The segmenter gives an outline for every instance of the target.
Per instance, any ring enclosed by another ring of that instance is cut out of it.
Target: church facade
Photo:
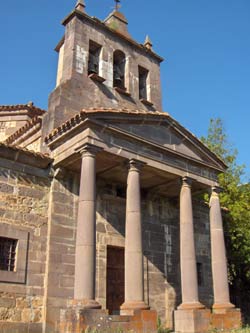
[[[74,10],[64,19],[65,34],[56,48],[59,56],[56,88],[50,95],[48,111],[37,108],[33,104],[0,106],[0,193],[1,197],[0,218],[0,331],[5,332],[82,332],[77,315],[85,311],[97,314],[104,313],[109,318],[127,322],[138,312],[154,320],[159,317],[163,325],[179,332],[206,332],[208,327],[233,328],[240,325],[240,312],[230,301],[227,277],[227,266],[217,176],[226,169],[224,163],[178,122],[161,109],[160,63],[164,60],[154,52],[149,37],[140,45],[129,35],[126,17],[115,9],[104,22],[86,14],[84,2],[78,1]],[[211,195],[209,206],[200,200],[202,192]],[[133,332],[154,332],[143,327]],[[66,314],[77,313],[74,318]]]

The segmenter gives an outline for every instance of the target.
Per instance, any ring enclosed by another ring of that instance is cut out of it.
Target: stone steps
[[[151,310],[135,311],[133,315],[110,315],[104,310],[81,310],[77,310],[63,313],[62,312],[59,332],[62,333],[157,333],[157,313]]]

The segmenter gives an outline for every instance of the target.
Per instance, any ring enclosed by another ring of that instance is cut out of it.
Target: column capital
[[[211,192],[212,196],[214,194],[220,195],[219,194],[223,192],[223,188],[217,185],[213,186],[211,188]]]
[[[193,179],[187,176],[183,176],[182,179],[182,183],[181,181],[182,186],[188,187],[191,188],[193,181]]]
[[[129,167],[129,170],[134,171],[140,172],[142,169],[142,168],[147,164],[143,162],[135,159],[130,159],[128,163]]]
[[[84,145],[76,149],[76,152],[80,154],[83,157],[88,156],[95,157],[95,155],[99,152],[103,150],[103,148],[97,146],[89,143],[85,143]]]

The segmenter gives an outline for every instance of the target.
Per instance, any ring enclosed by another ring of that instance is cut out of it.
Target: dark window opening
[[[89,52],[88,71],[88,75],[94,74],[99,75],[99,64],[101,48],[102,48],[100,45],[92,41],[90,41],[89,44]]]
[[[139,73],[139,99],[146,100],[148,100],[147,85],[148,74],[148,70],[140,66],[139,67],[138,69]]]
[[[116,189],[116,194],[117,196],[122,198],[126,198],[126,188],[121,186],[117,186]]]
[[[125,66],[126,62],[125,55],[122,51],[118,50],[117,49],[114,53],[113,58],[113,86],[121,89],[126,90],[125,85]]]
[[[0,237],[0,270],[9,271],[14,271],[15,269],[16,258],[17,240],[3,237]]]
[[[203,286],[204,284],[203,269],[203,264],[201,263],[197,263],[197,272],[198,284],[199,286]]]
[[[113,186],[112,184],[106,184],[104,188],[104,193],[110,195],[114,195],[114,191]]]

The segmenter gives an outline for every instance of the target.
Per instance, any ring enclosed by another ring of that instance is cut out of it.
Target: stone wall
[[[74,282],[75,245],[79,182],[79,175],[69,174],[59,170],[50,187],[48,179],[25,175],[17,172],[1,169],[0,184],[1,205],[0,209],[1,225],[7,229],[27,232],[29,236],[28,241],[27,273],[24,282],[20,284],[0,282],[0,322],[12,324],[38,324],[46,321],[46,333],[54,331],[55,324],[59,319],[61,309],[67,307],[67,301],[73,298]],[[145,299],[149,304],[151,308],[156,310],[163,323],[168,327],[172,327],[173,311],[181,301],[180,294],[179,235],[179,208],[178,199],[167,199],[156,194],[143,192],[142,197],[143,244],[144,254],[144,274]],[[125,228],[126,188],[118,184],[108,184],[99,178],[97,190],[97,263],[96,289],[97,299],[106,309],[107,246],[125,247]],[[203,281],[199,288],[200,298],[205,305],[211,305],[212,293],[208,207],[195,201],[194,206],[195,236],[197,260],[202,266]],[[47,240],[47,231],[50,235]]]
[[[50,183],[48,179],[36,176],[29,175],[8,169],[0,168],[0,229],[1,237],[9,237],[18,238],[18,235],[24,235],[23,240],[23,246],[24,252],[21,252],[22,248],[18,248],[17,259],[16,272],[8,272],[0,271],[0,326],[4,333],[4,327],[10,327],[11,332],[14,332],[15,327],[23,327],[27,329],[29,324],[40,323],[40,329],[44,318],[43,314],[44,302],[44,286],[46,255],[48,215],[48,195]],[[25,322],[27,325],[23,326]]]
[[[148,279],[147,284],[149,289],[148,294],[149,305],[157,311],[163,323],[168,327],[172,327],[172,312],[177,304],[177,299],[179,292],[180,275],[179,272],[179,224],[178,209],[176,201],[161,197],[155,194],[149,195],[143,201],[143,240],[144,252],[147,262],[147,270]]]
[[[33,151],[38,152],[40,151],[41,143],[41,137],[38,137],[37,139],[30,143],[24,148],[26,148]]]
[[[54,332],[54,328],[59,318],[61,309],[67,307],[67,300],[73,298],[74,288],[75,251],[76,227],[78,202],[79,180],[78,176],[68,174],[61,170],[58,170],[52,183],[50,192],[49,225],[48,254],[47,272],[45,293],[46,297],[46,303],[45,316],[46,326],[45,333]]]
[[[176,293],[180,295],[179,286],[179,245],[178,208],[175,201],[172,202],[163,198],[154,196],[143,198],[143,237],[145,280],[145,298],[153,309],[156,309],[163,322],[168,326],[172,327],[172,312],[176,305]],[[61,309],[67,307],[68,302],[73,296],[74,281],[75,239],[79,180],[77,176],[70,177],[66,180],[59,177],[53,181],[50,201],[53,202],[50,213],[51,235],[49,243],[50,255],[48,271],[47,296],[47,307],[46,314],[47,328],[46,332],[52,332],[55,324],[59,319]],[[125,213],[126,201],[125,197],[126,190],[118,184],[108,184],[98,179],[97,194],[97,259],[96,292],[97,299],[106,309],[107,250],[107,246],[125,247]]]
[[[16,121],[14,116],[13,119],[10,118],[12,117],[8,117],[9,120],[7,121],[5,120],[4,122],[3,119],[5,117],[1,117],[0,126],[0,141],[3,141],[19,129],[24,126],[27,122],[27,120],[22,120]],[[6,116],[5,118],[7,118]]]
[[[213,304],[213,286],[212,279],[211,256],[210,229],[209,214],[209,207],[204,203],[198,201],[194,201],[194,210],[193,208],[195,235],[196,259],[198,264],[201,264],[201,280],[199,284],[199,293],[200,301],[207,307],[211,307]]]

